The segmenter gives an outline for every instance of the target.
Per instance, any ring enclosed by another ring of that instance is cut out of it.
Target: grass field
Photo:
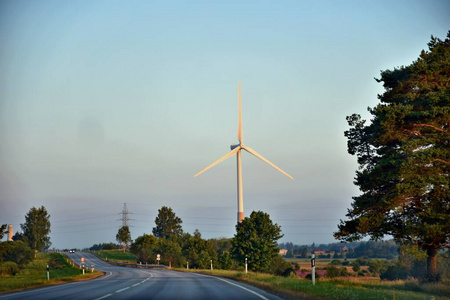
[[[331,280],[321,279],[317,281],[314,287],[309,280],[305,280],[292,277],[286,278],[272,275],[251,273],[246,274],[242,272],[216,270],[218,271],[202,270],[188,270],[209,275],[224,277],[240,281],[280,294],[285,297],[292,299],[296,299],[303,297],[310,299],[362,299],[366,300],[375,299],[403,299],[407,300],[432,299],[449,299],[450,293],[450,282],[446,282],[438,284],[421,285],[416,281],[409,281],[383,282],[376,278],[363,279],[352,277]],[[179,271],[188,271],[184,269]]]
[[[130,263],[136,263],[136,256],[133,254],[127,251],[125,252],[121,250],[100,250],[102,251],[98,251],[92,252],[100,258],[104,260],[112,260],[117,262]]]
[[[14,276],[8,276],[0,277],[0,293],[23,290],[24,289],[47,285],[57,284],[63,282],[83,280],[100,276],[103,272],[95,271],[92,274],[89,269],[84,276],[81,269],[72,266],[67,260],[65,256],[59,253],[38,253],[37,258],[28,264],[25,268],[21,269],[19,273]],[[47,280],[47,273],[46,268],[48,264],[50,267],[50,280]]]

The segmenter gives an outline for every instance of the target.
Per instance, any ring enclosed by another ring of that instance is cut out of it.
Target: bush
[[[267,270],[264,271],[268,272],[268,273],[280,276],[289,277],[292,272],[294,272],[294,270],[291,264],[283,259],[280,255],[277,255],[272,261]]]
[[[360,271],[361,267],[360,268],[360,263],[358,261],[354,261],[351,265],[352,266],[352,270],[355,272],[356,272]]]
[[[326,272],[325,276],[331,278],[342,276],[349,276],[349,274],[346,268],[344,267],[339,268],[335,266],[331,265],[330,265],[326,267]]]
[[[306,279],[312,280],[312,273],[308,274],[305,276],[305,280]],[[320,278],[320,276],[316,271],[315,273],[315,278],[316,280]]]
[[[33,260],[34,254],[33,250],[26,244],[22,241],[9,241],[0,243],[0,262],[4,261],[5,262],[14,262],[20,267],[25,266],[29,262]]]
[[[333,259],[330,264],[333,265],[341,265],[342,263],[342,261],[338,259]]]
[[[404,268],[400,266],[396,265],[392,265],[387,267],[387,269],[380,274],[380,279],[385,280],[390,280],[407,279],[409,271]]]
[[[5,262],[0,265],[0,273],[2,276],[9,275],[15,276],[20,270],[18,266],[15,262],[9,261]]]

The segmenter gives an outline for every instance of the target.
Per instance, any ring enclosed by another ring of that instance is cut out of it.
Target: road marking
[[[266,300],[270,300],[268,298],[252,290],[237,284],[227,280],[218,277],[203,275],[204,274],[191,273],[200,276],[211,278],[212,278],[223,281],[231,285],[233,285],[249,292],[257,296],[262,299]]]
[[[112,294],[109,294],[105,295],[101,297],[94,299],[95,300],[99,300],[112,296]]]
[[[130,287],[128,287],[115,291],[115,293],[119,293],[124,291],[128,289],[130,289]]]
[[[135,283],[137,284],[133,284],[132,287],[135,287],[141,284],[142,283]]]

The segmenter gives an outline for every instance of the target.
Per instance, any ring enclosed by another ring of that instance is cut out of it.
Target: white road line
[[[119,293],[124,291],[128,289],[130,289],[130,287],[128,287],[115,291],[115,293]]]
[[[135,283],[137,284],[133,284],[132,287],[135,287],[141,284],[142,283]]]
[[[212,278],[223,281],[231,285],[233,285],[249,292],[257,296],[262,299],[266,300],[270,300],[268,298],[254,291],[242,286],[227,280],[222,278],[212,276],[202,275],[204,274],[190,273],[196,275],[205,277]]]
[[[95,300],[99,300],[112,296],[112,294],[109,294],[105,295],[101,297],[94,299]]]

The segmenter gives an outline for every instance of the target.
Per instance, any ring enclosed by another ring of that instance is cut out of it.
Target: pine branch
[[[414,127],[428,127],[432,128],[441,132],[446,132],[446,130],[442,129],[432,125],[426,124],[418,124],[414,123],[413,126]],[[412,132],[414,132],[413,130]]]

